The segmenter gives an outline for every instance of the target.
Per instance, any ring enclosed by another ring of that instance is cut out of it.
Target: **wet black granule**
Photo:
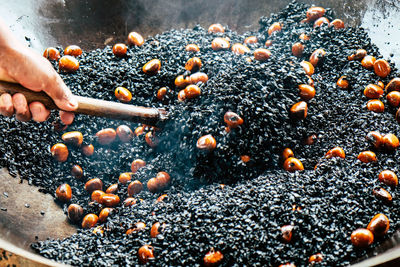
[[[387,106],[384,113],[372,113],[365,108],[367,100],[362,93],[366,85],[380,81],[373,71],[364,69],[358,61],[348,61],[346,57],[362,47],[377,58],[381,58],[376,46],[372,45],[365,31],[360,28],[333,29],[325,26],[313,29],[312,24],[302,23],[308,6],[293,3],[281,12],[268,18],[260,18],[260,31],[239,35],[229,29],[223,34],[209,34],[201,26],[190,30],[174,30],[149,38],[142,47],[130,47],[127,58],[116,58],[109,47],[88,52],[79,57],[80,69],[74,74],[60,73],[72,91],[79,95],[115,101],[114,88],[125,85],[133,94],[132,104],[167,108],[170,119],[160,132],[155,132],[161,142],[154,150],[145,143],[143,135],[127,144],[116,142],[109,147],[99,146],[93,136],[100,129],[110,127],[115,128],[123,122],[78,115],[67,131],[78,130],[84,134],[84,142],[96,145],[93,157],[84,157],[78,148],[71,148],[67,163],[57,163],[51,157],[50,146],[61,141],[61,132],[56,132],[51,122],[56,120],[55,114],[45,123],[23,123],[11,118],[0,119],[0,164],[7,167],[12,175],[19,173],[22,178],[52,194],[61,183],[70,183],[73,191],[72,203],[79,203],[86,212],[99,212],[102,207],[97,204],[89,204],[90,196],[82,187],[89,178],[100,177],[106,187],[117,182],[120,173],[129,171],[131,161],[139,157],[148,163],[134,178],[145,183],[159,171],[171,173],[172,185],[159,194],[151,194],[146,189],[136,197],[143,199],[133,208],[117,207],[106,223],[100,225],[105,234],[82,230],[67,239],[41,241],[31,246],[43,256],[77,266],[133,265],[138,263],[137,250],[142,245],[151,243],[155,249],[155,266],[200,265],[204,256],[213,246],[224,254],[224,266],[243,265],[275,266],[290,261],[299,266],[306,266],[310,255],[317,253],[324,254],[323,266],[346,265],[370,251],[354,249],[349,240],[351,232],[360,227],[365,227],[374,215],[381,212],[391,219],[390,235],[398,228],[399,204],[396,190],[384,187],[394,195],[393,205],[387,207],[373,197],[372,190],[379,185],[377,178],[380,171],[388,169],[398,172],[398,151],[390,154],[376,151],[378,162],[365,164],[355,159],[361,151],[371,149],[364,137],[372,130],[399,135],[399,127],[394,118],[394,111]],[[327,52],[322,65],[316,67],[313,77],[317,94],[309,103],[308,116],[304,121],[292,122],[288,115],[289,108],[300,99],[297,86],[308,81],[299,63],[306,60],[316,48],[322,48]],[[202,71],[209,75],[209,82],[201,85],[202,95],[196,99],[178,103],[174,81],[177,75],[185,74],[184,64],[192,56],[199,56],[203,63]],[[229,37],[232,45],[253,34],[257,35],[259,43],[249,47],[253,50],[263,46],[267,39],[273,40],[271,59],[263,63],[246,61],[246,56],[236,55],[229,51],[212,51],[211,40],[218,36]],[[286,147],[290,147],[307,168],[303,172],[291,174],[282,170],[279,154]],[[222,116],[229,110],[236,112],[245,120],[243,125],[227,134]],[[196,148],[197,138],[210,133],[217,139],[217,148],[211,153],[199,152]],[[303,42],[306,48],[301,59],[291,56],[291,47],[303,32],[311,36],[311,40]],[[161,71],[155,77],[142,73],[142,66],[154,57],[162,61]],[[279,228],[287,223],[295,226],[293,242],[285,245],[279,238]],[[324,153],[336,146],[340,146],[346,151],[346,159],[323,160]],[[168,223],[167,231],[153,241],[148,232],[155,221]],[[69,174],[73,164],[79,164],[85,170],[85,179],[77,180]],[[146,230],[129,236],[124,233],[138,221],[147,223]],[[348,91],[336,88],[336,80],[346,74],[352,86]],[[155,98],[158,88],[168,86],[171,91],[163,102]],[[268,26],[278,21],[282,23],[282,30],[268,37]],[[195,54],[184,51],[188,43],[197,43],[201,51]],[[313,145],[304,145],[304,139],[314,133],[318,138]],[[154,201],[162,192],[170,197],[162,204]],[[120,185],[119,194],[122,200],[126,198],[126,186]],[[397,73],[392,63],[392,73],[382,81],[386,84]],[[246,164],[240,160],[240,155],[249,155],[252,159]],[[327,9],[327,18],[332,19],[333,13]],[[133,130],[139,124],[127,123]],[[223,188],[216,183],[229,184]]]

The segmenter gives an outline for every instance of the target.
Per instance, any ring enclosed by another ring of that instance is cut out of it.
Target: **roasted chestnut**
[[[374,152],[370,151],[365,151],[361,152],[358,156],[357,159],[364,163],[366,163],[373,162],[377,160],[376,158],[376,154]]]
[[[246,46],[242,44],[239,43],[235,43],[232,47],[231,49],[233,53],[240,55],[244,55],[243,54],[251,52],[250,51],[250,49]]]
[[[292,54],[297,57],[301,57],[303,53],[304,49],[304,45],[302,43],[298,42],[294,44],[293,43],[292,50]]]
[[[86,156],[88,156],[88,157],[93,155],[94,153],[94,146],[91,144],[87,145],[82,146],[81,151],[82,149],[82,153]]]
[[[56,190],[56,195],[57,199],[63,202],[68,202],[71,200],[72,196],[72,190],[70,186],[71,185],[65,184],[61,184]]]
[[[300,171],[304,170],[304,167],[302,163],[299,159],[293,157],[289,157],[284,161],[283,168],[287,171],[291,172]]]
[[[391,70],[389,63],[386,60],[382,59],[378,59],[380,60],[376,60],[373,66],[374,68],[375,74],[382,78],[384,78],[388,76],[390,74]]]
[[[204,256],[203,261],[203,265],[206,267],[218,266],[222,261],[224,257],[222,253],[219,251],[215,251],[214,248],[211,248],[209,252]]]
[[[117,135],[115,130],[111,128],[107,128],[101,130],[96,133],[97,141],[100,145],[108,145],[112,143],[116,138],[116,134]]]
[[[398,178],[396,174],[392,171],[388,170],[383,170],[379,175],[379,181],[387,185],[392,187],[396,187],[398,184]]]
[[[127,53],[127,47],[126,45],[122,43],[117,43],[119,44],[115,44],[112,49],[113,54],[118,57],[125,57]]]
[[[195,72],[199,71],[202,65],[202,63],[201,59],[197,57],[193,57],[188,60],[185,65],[185,69],[191,72]]]
[[[259,48],[254,51],[254,58],[259,61],[265,61],[269,59],[271,55],[271,53],[268,49],[260,48]]]
[[[143,264],[150,262],[148,261],[154,259],[154,249],[153,247],[148,245],[143,245],[145,246],[140,247],[138,251],[138,255],[139,261]]]
[[[96,214],[87,214],[82,221],[82,228],[90,228],[94,227],[97,223],[99,218],[98,217]]]
[[[224,118],[224,122],[226,123],[228,127],[232,128],[236,128],[241,125],[243,124],[243,119],[237,114],[233,112],[229,111],[225,113]]]
[[[122,143],[126,143],[131,141],[133,139],[134,135],[133,131],[131,130],[129,126],[125,125],[121,125],[117,127],[116,132],[117,135],[119,139]]]
[[[79,46],[75,45],[71,45],[67,46],[64,50],[64,55],[67,55],[76,57],[81,55],[82,54],[82,50]]]
[[[70,204],[68,207],[68,218],[73,222],[78,222],[82,219],[83,213],[84,212],[82,207],[80,205],[76,204]]]
[[[229,41],[227,39],[223,38],[215,38],[212,42],[211,47],[214,51],[225,50],[229,49],[230,45]]]
[[[102,190],[103,186],[103,182],[98,178],[93,178],[86,182],[85,187],[84,185],[85,190],[91,193],[96,190]]]
[[[79,63],[77,59],[71,56],[67,55],[62,57],[61,57],[59,61],[59,68],[61,71],[70,72],[74,72],[79,69]]]
[[[62,135],[62,137],[61,137],[65,144],[69,145],[73,145],[78,147],[82,144],[83,140],[83,135],[81,132],[77,131],[73,131],[71,132],[67,132]]]
[[[225,32],[224,27],[220,24],[211,24],[208,29],[208,32],[211,33],[223,33]]]
[[[120,202],[120,199],[118,195],[105,193],[100,196],[100,203],[107,207],[113,207],[117,206]]]
[[[50,151],[54,159],[60,162],[64,162],[67,161],[69,153],[68,149],[66,145],[61,143],[57,143],[51,147]]]
[[[325,154],[325,158],[330,159],[334,157],[345,158],[345,154],[344,150],[340,147],[334,147],[334,148],[330,150]]]
[[[316,92],[314,87],[311,86],[306,84],[301,84],[298,86],[299,90],[299,94],[301,98],[305,101],[308,101],[314,98]]]
[[[119,101],[127,103],[127,102],[131,101],[132,97],[132,94],[127,88],[123,87],[117,87],[114,92],[115,96]]]
[[[281,31],[282,27],[280,23],[278,22],[273,23],[269,28],[268,31],[268,35],[272,35],[275,32]]]
[[[81,179],[82,178],[84,173],[82,168],[78,165],[73,165],[72,169],[71,170],[71,175],[78,179]]]
[[[371,231],[374,235],[376,237],[381,237],[385,235],[388,231],[390,226],[390,224],[389,220],[387,216],[381,213],[379,213],[373,217],[367,227],[367,229]]]
[[[136,180],[132,182],[131,182],[128,187],[127,192],[128,190],[128,196],[130,197],[134,195],[138,194],[142,191],[143,187],[142,183],[140,181]]]
[[[205,135],[199,138],[196,145],[198,149],[207,151],[211,151],[215,149],[217,144],[215,139],[212,135],[208,134],[209,135]]]
[[[306,73],[307,75],[312,76],[314,73],[314,67],[310,62],[306,61],[302,61],[300,64]]]
[[[187,46],[186,44],[185,50],[189,52],[198,52],[200,51],[199,47],[195,44],[188,44]]]
[[[157,59],[152,59],[143,66],[143,72],[149,75],[154,75],[158,73],[160,71],[161,67],[161,61]]]
[[[290,109],[290,117],[294,120],[302,120],[306,118],[307,114],[307,103],[303,101],[300,101],[292,106]]]
[[[128,36],[128,43],[129,45],[142,46],[144,43],[144,39],[139,33],[135,32],[130,32]]]
[[[60,57],[60,53],[57,49],[53,47],[50,47],[46,49],[43,54],[44,57],[50,60],[58,60]]]

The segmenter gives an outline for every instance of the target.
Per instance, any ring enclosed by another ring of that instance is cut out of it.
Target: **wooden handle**
[[[78,108],[73,112],[77,114],[81,114],[104,117],[113,119],[124,120],[135,122],[140,122],[145,124],[154,125],[167,119],[166,111],[162,109],[144,107],[131,105],[85,97],[79,96],[74,96],[78,103]],[[43,103],[45,107],[51,110],[59,109],[51,98],[45,92],[34,92],[25,88],[18,84],[0,81],[0,95],[4,93],[8,93],[12,95],[16,93],[22,93],[26,98],[28,103],[37,101]]]

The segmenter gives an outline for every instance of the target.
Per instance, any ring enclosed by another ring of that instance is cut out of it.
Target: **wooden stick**
[[[146,124],[154,125],[167,119],[166,111],[164,109],[150,108],[114,102],[79,96],[74,96],[78,103],[78,107],[73,113],[104,117],[113,119],[124,120],[135,122],[140,122]],[[16,93],[22,93],[26,98],[28,103],[37,101],[43,103],[46,108],[50,110],[60,110],[49,96],[43,92],[35,92],[27,89],[18,84],[0,81],[0,95],[4,93],[8,93],[12,95]]]

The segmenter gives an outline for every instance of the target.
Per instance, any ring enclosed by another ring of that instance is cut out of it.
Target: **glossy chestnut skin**
[[[386,86],[385,91],[388,93],[394,91],[400,91],[400,78],[393,78]]]
[[[64,162],[67,161],[69,153],[68,149],[66,145],[61,143],[57,143],[51,147],[50,151],[54,159],[60,162]]]
[[[357,49],[355,53],[349,56],[348,55],[348,60],[357,60],[361,61],[367,54],[367,51],[363,49]]]
[[[64,51],[64,55],[68,55],[76,57],[81,55],[82,54],[82,50],[79,46],[75,45],[69,45],[71,46],[67,46]]]
[[[380,113],[384,112],[384,105],[382,101],[376,99],[372,99],[368,101],[366,106],[368,110],[378,113]]]
[[[100,190],[94,190],[91,194],[91,200],[93,201],[101,204],[101,196],[105,194],[106,193]]]
[[[376,131],[372,131],[368,133],[366,137],[367,141],[377,149],[380,149],[383,145],[383,136],[378,132]]]
[[[185,50],[189,52],[198,52],[200,51],[199,47],[195,44],[188,44],[187,46],[186,44]]]
[[[398,178],[396,174],[392,171],[388,170],[385,170],[380,173],[378,178],[380,182],[381,182],[387,185],[392,187],[396,187],[398,184]]]
[[[122,43],[117,43],[119,44],[115,44],[112,49],[113,54],[118,57],[125,57],[127,53],[127,47],[126,45]]]
[[[389,93],[388,93],[386,97],[388,104],[393,107],[399,107],[400,103],[400,92],[398,91],[393,91]]]
[[[150,131],[151,132],[147,132],[145,136],[145,140],[148,145],[153,148],[155,148],[158,144],[159,141],[154,132]]]
[[[364,90],[364,95],[368,98],[372,99],[376,99],[380,98],[383,94],[384,93],[382,88],[380,86],[373,84],[368,84]]]
[[[111,194],[115,194],[118,190],[118,184],[116,183],[111,185],[106,189],[105,193]]]
[[[325,50],[321,49],[316,49],[311,55],[309,59],[309,61],[314,67],[321,63],[323,59],[326,54]]]
[[[227,125],[229,127],[233,129],[233,128],[237,128],[239,126],[243,124],[243,119],[237,114],[233,112],[229,111],[225,113],[224,117],[224,121]]]
[[[308,76],[312,76],[314,74],[314,70],[315,70],[313,65],[309,62],[307,61],[303,61],[299,64],[301,65]]]
[[[129,197],[125,199],[123,203],[125,207],[129,207],[135,205],[136,203],[137,202],[135,198]]]
[[[68,207],[68,218],[73,222],[78,222],[82,219],[83,215],[83,209],[80,205],[76,204],[70,204]]]
[[[168,199],[168,195],[166,194],[162,194],[161,196],[157,198],[156,202],[163,202],[167,197]]]
[[[167,87],[162,87],[157,91],[157,95],[156,96],[158,100],[163,100],[166,95],[167,95],[168,91]]]
[[[376,158],[376,154],[374,152],[370,151],[365,151],[361,152],[358,156],[357,159],[364,163],[366,163],[373,162],[377,160]]]
[[[214,150],[215,149],[217,144],[215,138],[210,134],[202,136],[198,139],[196,145],[199,150],[210,151]]]
[[[189,82],[192,84],[196,84],[200,82],[205,83],[208,81],[208,75],[202,72],[198,72],[191,74],[189,77]]]
[[[142,167],[146,166],[146,162],[144,160],[140,159],[135,159],[131,164],[131,169],[132,173],[136,173],[138,169],[142,168]]]
[[[352,232],[351,236],[351,240],[352,244],[356,247],[363,248],[367,247],[373,243],[374,239],[373,233],[369,230],[364,228],[359,228]]]
[[[299,37],[299,39],[305,41],[310,40],[310,38],[307,34],[303,33],[301,33]]]
[[[305,101],[308,101],[314,98],[316,92],[314,87],[311,86],[306,84],[301,84],[298,86],[299,90],[299,94],[301,98]]]
[[[378,81],[377,85],[381,87],[383,90],[385,88],[384,83],[382,81]]]
[[[161,67],[161,61],[157,59],[152,59],[144,65],[142,69],[144,73],[148,74],[149,75],[155,75],[160,71]]]
[[[78,147],[82,144],[83,140],[83,135],[81,132],[77,131],[70,131],[72,132],[67,132],[62,135],[62,140],[63,140],[65,144],[69,145],[73,145]]]
[[[380,60],[376,60],[373,66],[374,68],[375,74],[382,78],[384,78],[388,76],[390,74],[391,70],[389,63],[386,60],[382,59],[378,59]]]
[[[391,152],[398,148],[399,146],[399,139],[393,134],[388,134],[384,135],[382,140],[384,149],[389,152]]]
[[[103,182],[98,178],[93,178],[86,182],[84,187],[87,192],[91,193],[96,190],[102,190],[103,186]]]
[[[301,161],[296,158],[293,157],[289,157],[284,161],[283,168],[287,171],[291,172],[300,171],[304,170],[304,167]]]
[[[345,76],[341,76],[338,80],[336,84],[337,84],[337,86],[343,89],[348,89],[350,85],[348,79],[347,81],[347,77]]]
[[[50,60],[58,60],[60,57],[60,53],[56,48],[52,47],[48,47],[44,52],[43,55],[44,57]]]
[[[116,134],[117,135],[115,130],[111,128],[107,128],[101,130],[96,133],[97,141],[100,145],[108,145],[112,143],[116,138]]]
[[[390,226],[390,224],[389,220],[387,216],[381,213],[377,214],[371,219],[371,220],[367,227],[367,229],[371,231],[373,233],[375,237],[381,237],[385,235],[388,231]]]
[[[284,161],[289,158],[294,157],[294,155],[293,151],[289,148],[285,148],[282,153],[282,157],[283,161]]]
[[[372,56],[366,55],[368,56],[366,56],[362,59],[361,64],[364,68],[368,69],[372,69],[374,66],[375,61],[376,63],[376,58]]]
[[[244,40],[244,44],[255,44],[259,41],[258,40],[256,36],[248,36],[250,37],[246,37]]]
[[[280,23],[278,22],[273,23],[269,28],[268,31],[268,35],[272,35],[275,32],[281,31],[282,27]]]
[[[87,214],[82,221],[82,228],[90,228],[94,227],[97,223],[99,218],[98,217],[96,214]]]
[[[145,246],[140,247],[138,251],[138,255],[139,261],[143,264],[145,264],[149,262],[149,260],[154,259],[154,249],[153,247],[148,245],[143,245]]]
[[[71,56],[66,55],[66,56],[61,57],[59,61],[59,68],[61,71],[70,72],[74,72],[79,69],[79,63],[77,59]]]
[[[100,213],[98,217],[98,222],[102,223],[105,222],[112,211],[112,208],[111,208],[105,207],[107,208],[103,208]]]
[[[142,191],[143,187],[142,183],[140,181],[136,180],[132,182],[128,185],[127,192],[129,197],[133,197],[131,196],[138,194]]]
[[[224,27],[220,24],[211,24],[208,29],[208,32],[211,33],[223,33],[225,32]]]
[[[377,189],[373,189],[373,195],[378,199],[383,201],[388,204],[390,204],[391,203],[393,198],[389,192],[383,188],[375,188]]]
[[[158,186],[158,182],[156,178],[152,178],[150,179],[149,179],[147,183],[147,187],[150,192],[155,193],[157,192],[159,188]]]
[[[280,228],[281,233],[282,241],[286,243],[290,243],[292,239],[293,232],[294,226],[292,225],[285,225]]]
[[[138,137],[139,136],[143,134],[144,134],[145,127],[144,126],[141,126],[137,127],[134,131],[134,135]]]
[[[71,200],[72,196],[72,191],[71,187],[67,184],[61,184],[56,190],[56,195],[57,199],[61,201],[62,202],[68,202]]]
[[[182,75],[180,75],[176,77],[175,82],[175,86],[178,88],[183,88],[190,84],[191,83],[189,77],[185,77]]]
[[[123,87],[117,87],[114,92],[116,98],[120,101],[126,103],[132,100],[132,94],[127,88]]]
[[[120,199],[118,195],[105,193],[106,194],[101,195],[100,198],[100,203],[107,207],[113,207],[117,206],[120,202]]]
[[[184,88],[185,97],[186,99],[190,99],[197,98],[201,93],[201,89],[196,85],[191,85],[193,84],[186,86],[185,90]]]
[[[203,261],[203,265],[206,267],[218,266],[222,261],[224,257],[222,253],[219,251],[215,251],[214,248],[210,248],[212,249],[204,256]]]
[[[294,44],[293,43],[292,50],[292,54],[297,57],[301,57],[303,53],[304,49],[304,45],[302,43],[298,42]]]
[[[119,176],[119,183],[124,184],[126,184],[131,181],[132,177],[135,174],[132,172],[124,172],[126,173],[121,173]]]
[[[296,120],[301,120],[305,119],[307,115],[307,111],[308,107],[306,102],[302,101],[301,101],[291,106],[289,114],[291,119]]]
[[[252,158],[248,155],[241,155],[240,158],[243,163],[246,163],[250,161],[251,159]]]
[[[216,38],[212,41],[211,48],[215,51],[226,50],[230,48],[230,44],[228,40],[224,38]]]
[[[307,11],[306,15],[307,19],[308,22],[312,22],[322,17],[325,13],[325,9],[321,7],[319,7],[313,6],[315,7],[310,7]]]
[[[91,144],[87,145],[82,146],[81,151],[82,149],[82,153],[86,156],[88,156],[88,157],[93,155],[94,153],[94,146]]]
[[[332,21],[331,22],[329,25],[331,28],[332,26],[336,29],[341,29],[345,28],[345,25],[343,21],[339,19],[336,19]]]
[[[330,150],[325,154],[325,158],[330,159],[334,157],[345,158],[345,154],[344,150],[340,147],[334,147],[334,148]]]
[[[314,28],[322,26],[324,24],[330,25],[328,24],[330,24],[329,20],[325,17],[322,17],[318,19],[314,22]]]
[[[144,38],[139,33],[135,32],[130,32],[128,36],[128,43],[129,45],[142,46],[144,43]]]
[[[75,177],[77,179],[81,179],[83,177],[84,173],[82,168],[78,165],[73,165],[73,167],[71,169],[71,175]]]
[[[197,57],[193,57],[188,60],[185,65],[185,69],[191,72],[195,72],[199,71],[202,65],[202,63],[201,59]]]
[[[122,143],[126,143],[131,141],[133,139],[134,135],[133,131],[131,130],[129,126],[125,125],[121,125],[117,127],[116,132],[117,135],[119,139]]]
[[[315,254],[311,256],[310,255],[309,262],[309,263],[313,264],[315,263],[322,262],[323,258],[323,255],[320,253],[316,253],[318,254]]]
[[[232,52],[238,55],[242,55],[246,53],[249,53],[250,51],[250,49],[246,46],[242,44],[238,43],[235,43],[231,48]]]
[[[273,45],[273,41],[272,40],[268,40],[265,42],[265,46],[268,47],[272,46]]]
[[[170,176],[167,172],[161,171],[162,172],[158,172],[156,176],[156,179],[158,183],[159,190],[161,190],[168,186],[170,182]]]
[[[268,60],[270,58],[271,54],[271,52],[267,49],[263,48],[259,48],[254,51],[254,58],[257,60],[262,62]]]

